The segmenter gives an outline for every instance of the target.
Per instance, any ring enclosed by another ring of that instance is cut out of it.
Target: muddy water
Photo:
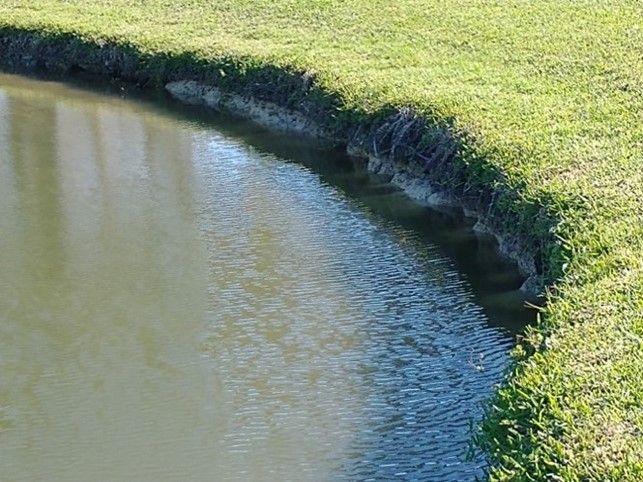
[[[413,203],[338,155],[265,133],[245,123],[172,107],[141,99],[5,75],[0,77],[0,469],[2,481],[355,480],[473,480],[484,465],[479,456],[466,460],[471,423],[479,419],[481,403],[506,368],[514,330],[529,318],[516,291],[521,279],[497,257],[487,241],[476,240],[467,227],[451,215],[432,212]]]

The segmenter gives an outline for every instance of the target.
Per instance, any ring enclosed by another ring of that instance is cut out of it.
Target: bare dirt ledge
[[[466,216],[478,219],[473,229],[478,232],[492,234],[497,240],[500,252],[516,262],[521,272],[527,278],[520,289],[535,296],[542,287],[540,276],[533,256],[523,248],[518,238],[509,236],[496,229],[497,224],[477,206],[464,202],[455,191],[441,190],[435,187],[430,171],[426,171],[426,163],[420,153],[415,152],[418,159],[406,159],[406,162],[396,162],[394,157],[389,154],[396,148],[379,149],[377,139],[374,135],[364,136],[359,129],[348,138],[340,137],[308,117],[296,111],[282,107],[274,103],[223,91],[216,86],[203,84],[192,80],[180,80],[167,83],[164,88],[174,97],[183,102],[194,105],[203,105],[213,109],[225,111],[251,120],[268,129],[289,133],[328,143],[345,145],[348,155],[367,159],[368,171],[387,177],[390,183],[400,188],[411,198],[423,204],[434,207],[446,206],[463,208]],[[397,115],[400,128],[408,129],[415,119],[411,110]]]
[[[133,83],[144,88],[164,88],[174,97],[186,103],[203,105],[250,119],[267,128],[290,133],[345,147],[349,155],[367,160],[369,170],[386,178],[412,198],[429,206],[460,206],[467,216],[477,219],[474,230],[493,234],[497,240],[500,252],[515,262],[526,279],[521,289],[533,295],[539,295],[552,276],[543,272],[545,253],[553,241],[529,232],[535,222],[545,226],[555,225],[543,209],[538,210],[537,219],[526,219],[519,204],[520,194],[504,184],[502,172],[492,172],[496,182],[481,181],[458,162],[463,140],[447,125],[438,125],[416,114],[411,108],[390,106],[386,111],[367,114],[346,108],[339,97],[317,85],[314,73],[294,71],[275,66],[236,64],[228,59],[206,62],[187,53],[175,55],[144,53],[127,44],[86,41],[70,33],[52,34],[20,29],[0,29],[0,65],[11,70],[42,70],[66,76],[81,72]],[[501,199],[517,205],[512,211],[502,207]]]

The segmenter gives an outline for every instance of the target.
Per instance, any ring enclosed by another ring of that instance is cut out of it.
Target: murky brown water
[[[246,123],[176,107],[167,112],[162,104],[101,94],[61,84],[0,75],[0,475],[2,481],[365,480],[471,480],[482,470],[480,457],[465,461],[470,423],[480,418],[480,402],[488,396],[506,366],[514,328],[529,319],[514,288],[521,284],[515,273],[453,217],[421,208],[336,155],[262,132]]]

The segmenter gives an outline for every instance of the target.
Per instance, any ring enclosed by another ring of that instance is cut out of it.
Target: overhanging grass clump
[[[507,216],[502,228],[531,241],[538,251],[539,269],[550,289],[540,325],[530,332],[516,352],[519,364],[490,407],[479,441],[493,459],[492,480],[643,480],[643,7],[639,0],[522,1],[416,0],[145,0],[6,0],[0,4],[0,27],[5,37],[37,33],[41,55],[48,45],[64,45],[70,55],[101,48],[114,54],[101,70],[152,84],[173,78],[196,78],[278,102],[327,120],[338,132],[410,107],[427,126],[424,142],[430,146],[432,133],[451,132],[457,139],[453,176],[444,182],[460,182],[463,193],[488,193],[495,211]],[[52,48],[48,67],[54,69],[60,49]]]

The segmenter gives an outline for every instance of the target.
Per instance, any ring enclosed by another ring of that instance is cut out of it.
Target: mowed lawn
[[[547,210],[557,222],[551,230],[557,244],[543,260],[552,285],[541,323],[516,351],[518,366],[498,394],[486,420],[480,442],[494,462],[493,480],[643,480],[643,2],[639,0],[101,0],[3,0],[0,4],[0,27],[74,33],[89,41],[117,41],[151,54],[187,53],[206,60],[234,59],[315,72],[319,87],[341,99],[341,110],[365,116],[387,108],[409,106],[431,121],[448,124],[459,135],[470,140],[471,147],[458,158],[473,176],[487,172],[480,166],[491,166],[503,174],[503,184],[518,192],[520,204],[505,209],[523,209],[527,204]],[[519,229],[529,229],[528,212]]]

